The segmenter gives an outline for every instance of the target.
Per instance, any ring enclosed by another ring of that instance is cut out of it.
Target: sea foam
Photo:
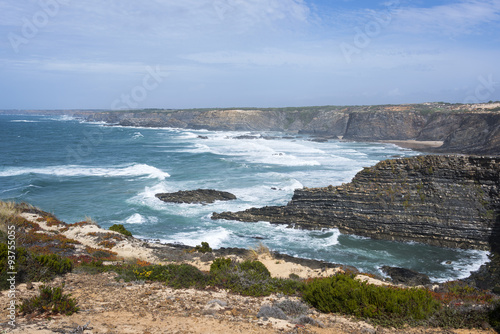
[[[27,174],[35,174],[48,175],[60,177],[77,177],[81,176],[102,177],[140,177],[155,178],[161,180],[163,180],[171,175],[155,167],[144,164],[134,164],[129,166],[107,167],[91,167],[76,165],[52,166],[38,168],[22,167],[9,167],[1,171],[0,172],[0,177],[6,177],[17,176]]]

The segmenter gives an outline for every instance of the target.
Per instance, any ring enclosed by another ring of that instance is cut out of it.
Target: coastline
[[[298,297],[286,297],[274,294],[267,297],[253,297],[243,296],[218,289],[201,290],[189,289],[172,289],[159,282],[143,281],[126,282],[114,279],[118,276],[113,272],[91,274],[76,271],[49,281],[50,286],[61,286],[77,300],[81,310],[69,316],[55,315],[48,318],[40,316],[18,316],[16,329],[3,326],[7,333],[34,333],[43,334],[56,332],[104,333],[219,333],[224,334],[243,333],[315,333],[319,334],[334,333],[379,333],[392,334],[401,333],[398,329],[378,327],[351,317],[335,314],[321,313],[310,307],[307,315],[319,325],[301,325],[285,320],[257,316],[259,310],[266,306],[285,301],[301,302]],[[283,277],[293,274],[303,278],[326,277],[349,268],[345,268],[312,260],[303,260],[274,254],[264,248],[252,250],[234,249],[222,249],[207,253],[192,252],[190,247],[169,245],[147,242],[130,236],[117,241],[110,250],[117,254],[114,262],[151,261],[158,264],[187,263],[206,271],[215,257],[222,256],[240,260],[251,256],[265,264],[273,277]],[[68,225],[58,224],[39,212],[23,213],[22,217],[42,228],[36,233],[63,235],[76,241],[87,247],[99,246],[98,235],[109,235],[122,236],[117,232],[103,229],[93,222],[79,223]],[[19,300],[35,296],[41,283],[37,282],[32,284],[23,283],[17,286],[17,296]],[[441,328],[408,327],[404,329],[404,333],[443,333]],[[446,330],[451,334],[477,334],[496,333],[491,329],[472,329],[468,330]],[[357,278],[370,284],[393,285],[366,275],[358,275]],[[7,303],[7,294],[1,293],[0,303]],[[5,319],[7,310],[3,308],[0,313]],[[76,252],[83,251],[84,247],[77,247]]]

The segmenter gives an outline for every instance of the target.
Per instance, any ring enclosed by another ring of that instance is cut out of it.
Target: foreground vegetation
[[[35,212],[43,216],[47,224],[58,225],[64,229],[72,226],[59,221],[53,216],[27,205],[18,205],[0,202],[0,289],[9,289],[6,273],[14,269],[17,273],[16,283],[39,281],[49,282],[56,276],[71,272],[84,272],[94,274],[113,271],[117,273],[116,279],[139,284],[149,281],[159,281],[172,288],[223,289],[246,296],[267,296],[271,294],[298,295],[311,306],[322,312],[343,314],[366,320],[375,324],[389,327],[420,326],[452,328],[482,328],[487,324],[500,331],[500,304],[497,296],[488,292],[480,291],[460,282],[453,282],[443,285],[436,291],[420,288],[403,288],[371,285],[357,280],[353,274],[341,273],[331,277],[305,280],[300,279],[296,276],[286,279],[273,278],[264,264],[252,258],[239,263],[228,258],[217,258],[212,262],[209,272],[203,272],[193,266],[184,263],[178,264],[159,265],[140,261],[129,263],[118,261],[105,265],[104,260],[114,260],[116,254],[108,249],[92,249],[87,246],[85,254],[76,256],[71,252],[78,242],[58,233],[49,234],[39,233],[39,226],[22,218],[20,212]],[[50,313],[71,314],[78,311],[77,301],[63,293],[63,287],[42,286],[38,296],[23,302],[19,309],[19,313]],[[11,225],[16,225],[16,243],[15,261],[9,262],[8,230]],[[186,252],[211,252],[208,242]],[[115,230],[128,234],[122,225]],[[109,235],[103,235],[104,241],[110,242]],[[79,226],[90,222],[79,222]]]

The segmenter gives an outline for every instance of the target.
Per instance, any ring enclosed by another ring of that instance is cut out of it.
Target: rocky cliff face
[[[252,222],[267,221],[278,224],[286,224],[291,227],[311,229],[338,228],[342,233],[359,235],[377,239],[404,241],[414,241],[434,245],[448,247],[483,249],[490,249],[492,240],[500,238],[500,159],[481,157],[453,156],[442,156],[434,155],[382,161],[373,167],[367,168],[357,174],[351,183],[342,186],[296,190],[292,199],[286,206],[278,207],[253,208],[242,212],[213,214],[213,219],[226,219]]]
[[[84,112],[75,114],[90,121],[102,121],[127,126],[154,127],[164,127],[240,131],[284,131],[318,135],[357,141],[398,140],[413,140],[444,141],[443,146],[436,150],[437,152],[494,155],[500,155],[500,113],[495,109],[486,109],[470,110],[461,105],[430,104],[424,105],[376,106],[338,107],[315,107],[251,110],[198,110],[111,112]]]

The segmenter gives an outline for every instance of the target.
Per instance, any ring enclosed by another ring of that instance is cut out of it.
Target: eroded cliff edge
[[[382,239],[401,241],[412,241],[446,247],[490,250],[495,240],[500,240],[500,158],[446,155],[429,155],[383,161],[358,173],[350,183],[339,186],[331,186],[323,188],[307,188],[296,190],[291,201],[286,206],[274,207],[254,208],[235,213],[227,212],[213,214],[212,219],[225,219],[252,222],[267,221],[292,227],[310,229],[337,228],[343,233]]]

